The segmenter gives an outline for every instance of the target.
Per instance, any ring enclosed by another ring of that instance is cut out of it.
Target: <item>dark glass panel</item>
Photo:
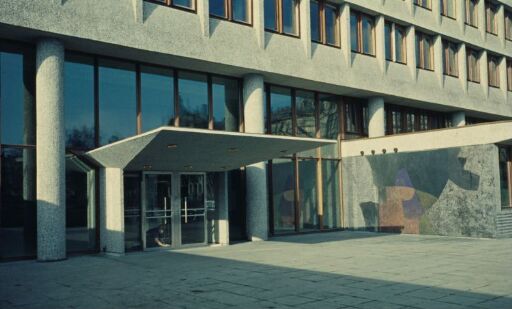
[[[66,248],[68,252],[94,250],[96,247],[96,229],[95,174],[95,170],[86,164],[74,154],[66,154]]]
[[[227,18],[226,13],[225,1],[227,0],[209,0],[209,8],[210,14],[221,17],[225,18],[226,16]]]
[[[0,117],[1,131],[0,142],[3,144],[16,144],[35,145],[35,109],[33,91],[34,80],[33,63],[29,57],[21,52],[12,51],[14,52],[0,52]]]
[[[205,216],[205,175],[195,174],[182,174],[180,178],[181,182],[181,243],[183,244],[206,243]]]
[[[145,227],[146,248],[165,247],[171,246],[173,237],[172,232],[172,197],[171,193],[172,187],[172,176],[169,174],[145,174],[145,197]]]
[[[283,135],[292,135],[292,117],[291,106],[292,104],[291,89],[287,88],[279,87],[271,86],[271,130],[272,134]]]
[[[358,52],[359,51],[358,44],[358,32],[359,34],[358,27],[358,17],[356,14],[352,13],[350,15],[350,20],[351,40],[351,50],[354,51]]]
[[[336,160],[322,160],[323,195],[323,229],[341,228],[340,196],[339,179],[339,174],[340,162]]]
[[[311,30],[311,39],[314,41],[320,42],[321,40],[320,27],[320,10],[318,1],[316,1],[312,0],[310,4],[310,8]]]
[[[173,0],[172,3],[173,5],[190,9],[194,9],[194,1],[196,0]]]
[[[191,72],[179,71],[179,107],[180,127],[208,128],[208,93],[207,78],[206,74],[194,73]]]
[[[229,236],[230,240],[247,240],[246,229],[246,208],[244,187],[245,181],[241,170],[235,170],[227,172],[228,182],[228,195],[229,217]]]
[[[214,129],[238,132],[239,130],[239,104],[240,92],[238,82],[238,80],[218,77],[212,77],[213,112],[214,124]]]
[[[64,79],[65,115],[66,148],[85,150],[95,148],[95,131],[94,108],[94,58],[86,56],[70,54],[66,56]]]
[[[276,5],[276,0],[264,0],[264,23],[265,29],[267,29],[276,31],[277,29],[277,25],[276,14],[277,10]]]
[[[392,25],[389,23],[385,23],[385,56],[387,60],[393,60],[392,57],[392,46],[391,42],[392,32]]]
[[[125,234],[125,248],[127,251],[140,250],[142,249],[141,233],[141,179],[139,175],[135,174],[125,174],[124,179],[124,212]]]
[[[510,201],[509,190],[508,166],[508,161],[510,160],[511,156],[509,148],[503,147],[499,147],[499,166],[500,180],[501,202],[501,207],[512,207],[512,205]]]
[[[398,111],[392,111],[391,114],[392,120],[391,118],[392,124],[392,134],[396,134],[401,133],[403,132],[402,121],[402,113]]]
[[[141,66],[141,100],[142,122],[142,130],[143,132],[163,126],[170,126],[174,125],[174,82],[173,71],[169,69],[145,66]]]
[[[315,118],[315,96],[314,92],[296,90],[296,100],[297,134],[299,136],[311,137],[315,137],[316,133]]]
[[[272,189],[274,228],[274,233],[279,234],[279,233],[295,231],[295,188],[294,165],[292,159],[275,159],[272,164]]]
[[[100,144],[105,145],[136,134],[136,88],[135,65],[118,61],[101,59],[99,70],[99,114],[100,120],[99,124],[100,136]]]
[[[321,138],[333,139],[337,139],[339,130],[339,126],[338,107],[339,97],[334,95],[321,94],[319,97],[320,111],[320,132]]]
[[[309,159],[307,160],[299,160],[298,164],[299,166],[299,176],[300,208],[301,212],[300,217],[300,230],[314,230],[319,229],[318,208],[316,186],[316,170],[317,161],[314,159]]]
[[[1,192],[0,215],[0,259],[7,258],[36,256],[36,180],[35,176],[36,166],[35,148],[12,148],[2,147],[1,152]]]
[[[251,21],[251,0],[232,0],[232,16],[233,20],[243,22],[250,23]]]
[[[296,35],[298,31],[296,30],[298,29],[297,24],[297,17],[296,0],[281,0],[282,2],[282,21],[283,31],[284,33]]]
[[[398,62],[402,63],[406,63],[405,44],[405,31],[400,27],[395,25],[395,61]]]
[[[373,34],[374,22],[372,17],[367,16],[363,16],[362,19],[362,44],[363,52],[366,54],[374,55],[375,54],[374,49],[374,39]]]
[[[408,132],[414,132],[415,130],[415,114],[411,112],[407,112],[405,115],[406,119],[406,126],[405,131]]]
[[[337,39],[337,8],[329,5],[326,5],[324,10],[325,16],[325,29],[326,43],[332,45],[336,45],[338,44]]]

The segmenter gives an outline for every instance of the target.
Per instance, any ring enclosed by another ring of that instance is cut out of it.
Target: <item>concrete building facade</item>
[[[42,261],[60,260],[73,252],[101,252],[119,254],[134,250],[166,249],[243,240],[264,240],[273,235],[345,229],[484,237],[507,237],[512,235],[512,171],[512,2],[501,0],[240,0],[36,0],[32,1],[0,1],[0,190],[0,259],[35,257]]]

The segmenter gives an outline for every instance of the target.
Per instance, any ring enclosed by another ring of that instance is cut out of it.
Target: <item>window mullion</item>
[[[276,0],[277,5],[276,8],[276,17],[277,27],[276,27],[278,32],[281,33],[283,32],[282,13],[282,0]]]
[[[224,0],[224,5],[226,12],[226,18],[231,21],[232,19],[232,0]]]

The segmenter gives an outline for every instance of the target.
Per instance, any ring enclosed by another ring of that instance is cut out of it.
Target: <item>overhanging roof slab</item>
[[[91,151],[86,154],[105,167],[123,168],[128,171],[148,170],[161,171],[214,172],[236,169],[252,164],[336,143],[335,140],[243,133],[172,127],[162,127],[152,131],[116,142]]]

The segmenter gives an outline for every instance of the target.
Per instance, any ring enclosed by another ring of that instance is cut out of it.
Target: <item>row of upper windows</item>
[[[311,0],[310,4],[311,26],[311,36],[313,41],[329,45],[339,46],[339,29],[338,25],[340,13],[339,5],[325,0]],[[296,36],[300,33],[298,23],[299,17],[299,0],[264,0],[264,24],[267,31]],[[456,7],[457,1],[465,1],[465,24],[478,28],[478,1],[485,1],[485,26],[488,33],[498,35],[498,4],[487,0],[439,0],[441,15],[451,18],[456,19]],[[252,0],[209,0],[209,10],[211,16],[245,24],[252,24]],[[196,0],[145,0],[152,2],[183,9],[195,11]],[[505,10],[505,36],[508,40],[512,40],[512,11]],[[414,0],[414,4],[427,9],[431,9],[432,0]]]

